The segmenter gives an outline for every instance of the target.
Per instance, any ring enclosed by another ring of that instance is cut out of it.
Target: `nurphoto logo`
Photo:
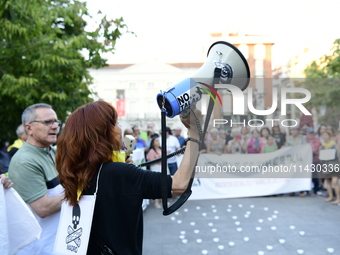
[[[311,115],[311,113],[302,105],[311,99],[311,93],[307,89],[303,88],[281,88],[280,92],[281,96],[280,100],[281,102],[281,115],[287,115],[287,105],[291,104],[296,106],[304,115]],[[226,84],[216,84],[216,89],[227,89],[231,93],[233,100],[233,115],[245,115],[245,97],[241,89],[234,85]],[[263,116],[267,116],[273,113],[277,110],[278,104],[278,90],[275,86],[273,89],[272,98],[272,105],[270,109],[264,110],[259,110],[254,108],[253,103],[253,89],[250,87],[248,87],[248,96],[247,105],[250,112],[256,115]],[[225,119],[213,119],[213,126],[216,127],[216,125],[224,125],[229,123],[231,128],[233,125],[240,125],[254,127],[262,127],[267,122],[271,123],[272,128],[275,121],[280,121],[280,119],[270,119],[268,118],[264,120],[260,119],[251,119],[246,122],[246,119],[241,122],[233,122],[233,120],[229,121]],[[298,125],[297,121],[293,119],[285,119],[281,121],[281,125],[285,127],[294,127]],[[304,98],[287,98],[287,93],[300,93],[304,95]]]

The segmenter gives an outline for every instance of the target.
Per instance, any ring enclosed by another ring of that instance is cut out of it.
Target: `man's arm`
[[[39,217],[44,218],[57,212],[61,210],[61,205],[63,197],[64,196],[60,196],[48,197],[46,193],[44,196],[37,199],[29,204],[33,210]]]

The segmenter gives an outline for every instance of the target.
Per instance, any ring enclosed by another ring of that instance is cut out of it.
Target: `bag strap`
[[[96,182],[96,189],[94,194],[96,197],[97,193],[99,184],[99,178],[103,164],[104,163],[102,163],[99,169]]]
[[[94,232],[94,238],[96,242],[99,246],[101,248],[101,252],[100,255],[114,255],[112,249],[110,249],[100,237],[97,233]],[[94,195],[96,197],[98,191],[99,183],[99,179],[103,164],[104,163],[102,163],[99,169],[96,182],[96,189]]]

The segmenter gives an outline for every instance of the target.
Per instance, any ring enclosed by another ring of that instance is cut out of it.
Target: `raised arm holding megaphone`
[[[210,98],[203,132],[198,119],[196,120],[197,128],[200,132],[199,136],[201,141],[197,141],[202,143],[206,133],[216,96],[222,105],[222,101],[215,88],[215,84],[230,84],[236,86],[243,91],[246,89],[249,83],[250,75],[249,67],[246,60],[240,51],[233,45],[223,41],[213,43],[208,51],[207,59],[203,66],[191,77],[183,80],[158,94],[157,97],[157,102],[162,112],[162,175],[163,181],[162,185],[163,193],[162,199],[163,203],[163,215],[168,215],[177,210],[180,206],[184,204],[191,194],[191,188],[194,176],[194,165],[190,180],[186,190],[178,200],[169,209],[167,203],[167,184],[166,180],[167,176],[167,159],[175,154],[166,156],[166,137],[165,133],[166,121],[166,116],[172,118],[178,115],[185,116],[191,111],[191,107],[201,100],[203,93],[209,94]],[[148,163],[154,163],[156,160]],[[193,110],[192,114],[195,115]]]

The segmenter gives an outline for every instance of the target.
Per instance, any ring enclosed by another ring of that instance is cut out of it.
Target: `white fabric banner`
[[[22,199],[18,193],[12,188],[8,189],[4,189],[1,183],[0,188],[0,234],[0,255],[8,255],[17,254],[17,252],[40,237],[42,230],[36,219],[31,211],[27,205]]]
[[[310,144],[296,146],[286,147],[271,153],[255,154],[224,154],[220,155],[212,154],[201,154],[195,169],[195,179],[192,188],[193,193],[189,199],[193,200],[204,199],[214,199],[243,197],[262,196],[293,192],[302,191],[311,189],[312,159],[312,150]]]

